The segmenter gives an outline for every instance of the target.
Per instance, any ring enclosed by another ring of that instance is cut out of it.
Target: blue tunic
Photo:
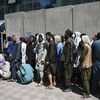
[[[91,81],[92,79],[91,84],[92,82],[92,87],[91,87],[94,92],[95,92],[95,91],[97,88],[99,84],[100,80],[100,40],[95,40],[92,45],[92,55],[93,63],[92,70],[92,74]]]

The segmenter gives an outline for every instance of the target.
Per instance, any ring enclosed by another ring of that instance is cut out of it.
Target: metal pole
[[[45,34],[47,30],[46,27],[47,29],[46,24],[46,9],[44,9],[44,14],[45,18],[44,19],[45,23],[44,21],[45,25]]]
[[[21,35],[25,36],[25,34],[24,31],[25,33],[24,26],[24,14],[23,13],[25,12],[22,12],[22,27],[23,29],[22,30],[23,34]]]
[[[72,16],[72,31],[74,31],[74,21],[73,10],[73,5],[71,6]]]

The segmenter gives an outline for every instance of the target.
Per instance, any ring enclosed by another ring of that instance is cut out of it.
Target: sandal
[[[53,90],[53,86],[48,86],[47,89]]]
[[[55,83],[54,81],[53,86],[56,86],[56,82]]]
[[[43,84],[44,83],[39,83],[38,82],[37,87],[41,87]]]

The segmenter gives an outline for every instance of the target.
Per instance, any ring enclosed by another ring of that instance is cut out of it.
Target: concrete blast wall
[[[74,30],[72,31],[76,31],[85,32],[89,34],[89,35],[94,34],[96,34],[99,30],[100,32],[100,2],[95,2],[97,3],[92,3],[76,5],[73,6],[61,7],[49,9],[34,11],[26,12],[22,12],[10,14],[5,15],[6,27],[6,31],[7,35],[8,33],[12,34],[11,33],[15,34],[15,33],[21,36],[21,35],[25,35],[28,32],[37,33],[41,32],[44,33],[48,31],[52,32],[54,34],[64,34],[64,32],[67,28],[72,29]]]
[[[54,34],[64,34],[64,32],[67,28],[72,29],[72,18],[71,7],[58,7],[60,8],[50,9],[46,10],[46,31],[49,31],[53,33]]]
[[[73,27],[75,31],[85,32],[89,34],[89,35],[96,34],[99,30],[100,32],[100,2],[95,3],[83,4],[74,6],[73,11]]]
[[[42,33],[40,32],[45,33],[45,29],[46,31],[45,26],[45,11],[44,10],[41,10],[37,11],[26,12],[22,15],[24,16],[24,33],[30,32],[35,33]]]
[[[21,12],[17,13],[9,14],[5,15],[6,29],[7,36],[8,35],[17,34],[18,36],[22,36],[23,34],[23,20],[24,20],[22,16],[23,14],[23,12]]]

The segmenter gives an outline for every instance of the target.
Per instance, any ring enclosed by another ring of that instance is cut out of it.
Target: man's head
[[[7,39],[7,41],[12,41],[12,37],[10,36],[8,36]]]
[[[35,37],[32,35],[31,34],[28,38],[28,43],[31,43],[35,41]]]
[[[13,42],[16,42],[17,40],[17,38],[14,34],[12,37]]]
[[[81,36],[81,41],[84,43],[91,44],[90,41],[90,39],[88,35],[85,35]]]
[[[43,37],[40,33],[38,39],[38,40],[40,44],[43,40]]]
[[[65,35],[64,36],[66,41],[68,38],[72,38],[73,32],[69,29],[68,28],[65,32]]]
[[[81,39],[83,37],[81,36],[88,35],[86,33],[82,33],[80,36]]]
[[[24,37],[20,37],[20,41],[23,42],[25,42],[25,38]]]
[[[97,39],[97,35],[94,35],[92,39],[95,40]]]
[[[48,32],[44,35],[46,35],[46,40],[49,41],[51,40],[52,36],[51,32]]]

